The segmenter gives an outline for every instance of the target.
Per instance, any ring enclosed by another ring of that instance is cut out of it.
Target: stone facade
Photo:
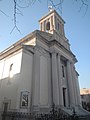
[[[77,60],[75,56],[70,49],[70,45],[68,40],[65,36],[64,27],[64,21],[55,10],[53,10],[39,20],[40,24],[40,30],[36,30],[20,40],[5,50],[0,53],[0,110],[4,110],[4,109],[8,110],[19,111],[34,111],[49,110],[49,109],[53,103],[58,107],[67,108],[81,106],[81,105],[78,80],[78,74],[75,69],[75,64]]]

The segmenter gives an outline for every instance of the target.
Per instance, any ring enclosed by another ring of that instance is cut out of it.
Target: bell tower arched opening
[[[64,29],[64,24],[65,22],[64,21],[60,16],[55,10],[51,10],[53,11],[50,11],[47,15],[42,17],[39,21],[40,25],[40,30],[46,32],[53,34],[56,32],[58,36],[59,35],[65,36]]]

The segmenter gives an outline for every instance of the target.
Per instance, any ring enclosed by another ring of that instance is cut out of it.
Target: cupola
[[[54,10],[50,10],[48,14],[44,16],[39,20],[40,26],[40,30],[46,32],[53,34],[54,34],[54,32],[60,35],[65,36],[64,29],[64,24],[65,22],[64,21],[58,13]]]

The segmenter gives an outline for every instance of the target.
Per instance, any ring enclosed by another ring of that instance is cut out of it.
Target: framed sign
[[[21,96],[20,100],[21,98],[20,103],[20,107],[23,108],[27,108],[28,106],[29,96],[29,92],[27,91],[23,91],[21,92]]]

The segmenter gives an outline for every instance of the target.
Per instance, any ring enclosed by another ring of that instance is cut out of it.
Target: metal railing
[[[83,116],[79,117],[77,116],[74,110],[73,113],[71,116],[63,111],[59,108],[56,108],[53,104],[51,111],[48,113],[40,113],[36,114],[30,113],[16,112],[7,111],[9,112],[3,112],[2,116],[2,120],[90,120],[90,116],[84,117],[86,116],[82,117]]]

